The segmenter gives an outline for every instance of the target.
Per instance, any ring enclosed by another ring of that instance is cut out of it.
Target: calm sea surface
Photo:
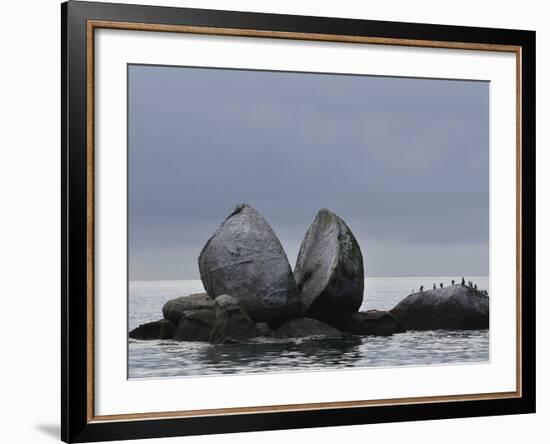
[[[326,339],[271,340],[259,339],[245,345],[211,345],[202,343],[167,341],[147,341],[129,340],[129,378],[192,376],[223,374],[337,369],[359,367],[418,365],[482,362],[489,360],[489,330],[469,331],[444,331],[408,332],[386,337],[357,337]],[[171,298],[205,291],[200,280],[178,281],[132,281],[129,286],[129,311],[128,326],[130,330],[142,323],[162,319],[162,305]],[[388,310],[421,285],[428,289],[432,288],[433,283],[449,285],[452,278],[459,282],[460,277],[408,277],[404,278],[365,278],[365,295],[362,310],[375,309]],[[465,277],[476,283],[480,289],[488,289],[488,277]]]

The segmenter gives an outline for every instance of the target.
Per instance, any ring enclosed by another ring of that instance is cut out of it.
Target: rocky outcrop
[[[216,319],[215,311],[213,309],[203,308],[204,309],[188,310],[183,312],[174,335],[174,340],[185,341],[195,341],[208,342],[212,331],[214,327]]]
[[[363,300],[364,282],[363,258],[358,242],[345,222],[327,209],[321,210],[307,231],[301,244],[295,269],[293,273],[280,243],[272,229],[257,211],[247,205],[240,205],[227,218],[204,246],[198,261],[202,281],[207,293],[199,293],[170,300],[161,308],[165,319],[141,325],[129,333],[131,339],[172,339],[184,341],[199,341],[221,344],[246,342],[254,338],[276,338],[335,337],[372,335],[385,336],[409,330],[459,329],[485,329],[489,327],[489,298],[486,292],[478,291],[475,285],[456,285],[410,294],[389,312],[376,310],[358,312]]]
[[[330,337],[340,336],[344,335],[339,330],[318,320],[309,318],[294,318],[282,324],[276,331],[277,335],[284,338],[297,338],[323,336]]]
[[[305,316],[323,320],[347,313],[356,312],[362,304],[364,287],[364,274],[362,254],[358,243],[348,226],[337,216],[326,209],[321,209],[308,229],[301,244],[294,273],[302,305],[302,309]]]
[[[453,285],[448,287],[414,293],[408,296],[398,304],[390,311],[402,326],[409,330],[425,330],[448,329],[456,330],[465,329],[489,329],[489,296],[483,292],[465,285]]]
[[[198,293],[180,297],[170,300],[164,304],[162,310],[164,318],[169,320],[177,325],[184,312],[194,310],[198,310],[207,309],[214,310],[214,301],[205,293]]]
[[[129,337],[133,339],[149,340],[160,339],[170,339],[174,336],[175,326],[170,320],[163,319],[158,321],[151,322],[139,325],[138,327],[129,332]]]
[[[247,205],[240,205],[227,218],[208,241],[201,252],[198,260],[201,278],[204,286],[210,297],[215,298],[223,294],[229,294],[239,301],[240,305],[254,321],[271,321],[299,315],[301,307],[293,274],[286,255],[279,240],[269,225],[256,210]]]
[[[214,344],[229,343],[236,343],[254,338],[257,334],[256,327],[251,319],[241,307],[236,299],[228,295],[220,295],[214,300],[215,308],[215,321],[214,326],[209,338],[209,341]]]
[[[386,311],[372,310],[364,312],[359,312],[346,314],[332,319],[330,324],[345,332],[356,335],[367,335],[388,336],[401,331],[395,318],[392,314]]]

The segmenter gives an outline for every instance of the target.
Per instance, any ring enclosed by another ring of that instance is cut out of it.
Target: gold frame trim
[[[310,410],[323,410],[337,408],[351,408],[413,404],[520,398],[522,394],[522,314],[521,267],[522,245],[521,233],[522,223],[521,205],[522,191],[521,187],[522,179],[521,161],[522,157],[522,111],[521,107],[522,91],[522,46],[508,45],[387,38],[258,30],[141,23],[95,20],[87,20],[87,198],[87,423],[168,418],[183,418],[207,416],[222,416],[242,414],[253,414]],[[95,416],[94,411],[94,30],[100,28],[139,31],[170,32],[212,35],[269,38],[348,43],[470,50],[514,53],[516,57],[516,391],[445,396],[415,397],[374,400],[348,401],[244,407],[124,414]]]

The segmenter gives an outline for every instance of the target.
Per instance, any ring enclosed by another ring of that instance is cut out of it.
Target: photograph
[[[128,63],[127,70],[127,177],[128,379],[348,370],[385,367],[454,365],[490,362],[490,91],[490,82],[482,80],[406,77]]]
[[[65,443],[320,428],[535,413],[536,407],[536,130],[536,33],[527,22],[500,22],[493,15],[426,20],[411,16],[333,13],[235,10],[70,1],[61,6],[61,438]],[[464,436],[433,429],[433,424],[418,436]]]

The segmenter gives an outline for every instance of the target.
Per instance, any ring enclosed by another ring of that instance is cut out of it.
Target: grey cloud
[[[205,241],[237,202],[246,202],[256,207],[275,229],[293,262],[304,232],[320,207],[330,208],[346,220],[358,238],[364,252],[367,272],[383,275],[459,274],[468,269],[471,274],[488,274],[489,204],[489,148],[488,115],[489,83],[483,82],[440,80],[144,66],[131,66],[129,72],[129,235],[130,278],[135,279],[182,279],[198,277],[196,258]]]

